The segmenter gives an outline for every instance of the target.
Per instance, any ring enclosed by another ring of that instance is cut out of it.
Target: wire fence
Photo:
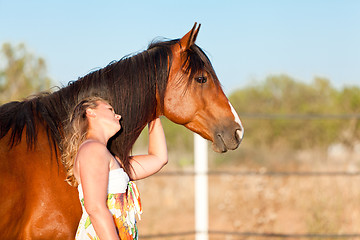
[[[292,234],[270,233],[243,232],[219,231],[208,231],[208,235],[216,237],[217,236],[223,236],[219,239],[224,239],[223,235],[224,236],[229,236],[229,235],[237,237],[257,237],[267,238],[290,239],[360,239],[360,234],[355,233],[353,234]],[[141,236],[141,239],[160,239],[164,238],[185,237],[194,236],[200,232],[194,231],[187,231],[189,232],[168,233],[164,234],[148,235]]]
[[[194,171],[173,171],[169,172],[162,172],[153,176],[162,177],[164,176],[169,177],[194,176],[204,174],[211,176],[229,175],[234,176],[257,177],[267,176],[274,177],[284,177],[288,176],[307,177],[332,177],[336,176],[347,177],[360,177],[360,172],[346,172],[342,171],[326,172],[279,172],[245,171],[209,171],[206,173],[197,173]],[[252,237],[256,237],[269,239],[273,238],[280,239],[360,239],[360,233],[327,234],[290,234],[278,233],[256,232],[246,232],[224,231],[218,231],[210,230],[206,233],[213,239],[219,238],[220,239],[225,239],[225,236],[236,237],[244,239]],[[161,234],[145,235],[141,236],[141,239],[169,239],[181,237],[191,237],[192,240],[195,236],[201,232],[192,230],[194,231],[178,232]]]
[[[338,119],[342,120],[351,119],[360,119],[360,114],[272,114],[252,113],[243,113],[245,114],[241,114],[241,118],[260,119],[287,119],[308,120],[314,120],[318,119],[331,120]]]
[[[285,177],[289,176],[306,177],[334,177],[338,176],[345,177],[360,177],[360,171],[328,171],[324,172],[314,171],[293,171],[283,172],[261,171],[223,171],[211,170],[206,172],[200,173],[189,171],[180,171],[162,172],[155,175],[159,177],[164,176],[170,177],[193,176],[201,175],[216,176],[228,175],[233,176],[258,177],[266,176],[273,177]],[[269,239],[273,238],[280,239],[360,239],[360,233],[323,234],[312,233],[290,234],[281,233],[263,232],[218,231],[217,231],[209,230],[207,233],[211,239],[227,239],[228,235],[233,238],[246,239],[252,237]],[[272,120],[281,119],[310,120],[321,120],[326,119],[333,120],[360,119],[360,114],[242,114],[241,117],[252,119],[268,119]],[[143,239],[168,239],[179,238],[183,239],[187,237],[194,239],[196,235],[203,232],[193,230],[191,231],[177,232],[161,234],[145,235],[139,236]]]
[[[306,177],[311,176],[315,177],[332,176],[349,176],[347,177],[356,176],[360,176],[360,172],[356,171],[356,172],[339,171],[329,172],[304,172],[306,171],[300,172],[270,172],[263,171],[265,172],[259,171],[218,171],[214,170],[216,171],[209,171],[205,173],[197,173],[194,171],[175,171],[159,173],[153,176],[171,176],[175,177],[180,176],[185,176],[206,175],[211,176],[217,175],[221,175],[244,176],[277,176],[281,177],[286,176],[302,176]]]

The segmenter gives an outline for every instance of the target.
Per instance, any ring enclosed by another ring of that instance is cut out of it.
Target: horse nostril
[[[236,137],[240,142],[243,138],[244,132],[243,128],[242,130],[238,129],[236,131]]]

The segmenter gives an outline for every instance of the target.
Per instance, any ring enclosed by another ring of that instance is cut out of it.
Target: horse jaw
[[[229,101],[228,104],[231,110],[232,116],[230,114],[229,118],[222,120],[222,124],[214,124],[212,130],[202,131],[200,129],[205,129],[203,124],[202,127],[198,127],[196,123],[191,123],[186,125],[187,128],[195,132],[196,132],[204,138],[212,142],[212,147],[213,151],[221,153],[227,152],[229,150],[233,150],[237,149],[242,141],[244,134],[244,129],[242,124],[238,115],[233,107]]]
[[[194,122],[184,125],[188,129],[198,134],[204,138],[212,142],[212,147],[213,151],[220,153],[224,153],[230,150],[234,150],[238,148],[242,140],[243,135],[243,131],[238,124],[233,121],[227,120],[225,124],[221,126],[217,126],[214,131],[207,131],[205,132],[198,127]]]

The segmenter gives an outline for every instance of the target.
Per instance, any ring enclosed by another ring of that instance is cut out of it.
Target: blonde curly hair
[[[78,150],[80,146],[86,139],[87,134],[89,125],[88,120],[86,114],[86,109],[95,109],[98,105],[98,101],[108,103],[110,103],[104,99],[100,97],[90,97],[82,100],[76,105],[63,125],[64,133],[62,140],[60,144],[61,148],[61,160],[66,170],[67,175],[65,181],[70,185],[76,187],[79,185],[74,175],[73,169],[74,163]]]

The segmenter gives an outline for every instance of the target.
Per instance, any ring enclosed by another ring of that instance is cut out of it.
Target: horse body
[[[1,178],[0,185],[1,192],[0,225],[0,233],[1,239],[73,239],[70,233],[76,229],[81,213],[81,208],[77,195],[77,190],[67,184],[64,184],[65,172],[63,167],[59,167],[54,152],[50,150],[48,140],[46,136],[45,129],[39,124],[37,143],[33,150],[29,150],[26,141],[22,141],[10,150],[8,144],[10,134],[0,140],[0,174]],[[26,138],[25,131],[22,136]]]
[[[0,194],[3,198],[0,202],[0,239],[73,239],[81,213],[77,190],[65,183],[65,171],[58,158],[62,133],[62,125],[66,122],[69,111],[84,97],[95,95],[108,99],[117,113],[122,115],[122,132],[111,139],[108,145],[110,151],[124,161],[128,161],[132,146],[147,123],[158,116],[163,115],[175,123],[181,124],[212,142],[214,151],[224,152],[230,149],[236,149],[241,142],[243,131],[240,120],[223,92],[209,60],[195,42],[199,29],[194,25],[193,29],[181,39],[151,44],[148,50],[134,56],[123,59],[95,72],[89,74],[52,94],[38,96],[28,100],[6,104],[0,107]]]

